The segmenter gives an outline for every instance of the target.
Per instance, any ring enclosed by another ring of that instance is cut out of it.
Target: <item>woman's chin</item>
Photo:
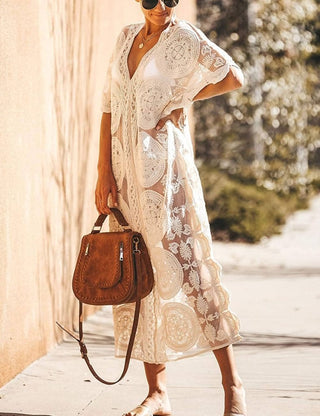
[[[150,16],[150,18],[151,22],[159,26],[163,26],[164,25],[170,21],[170,16],[166,14],[166,15],[157,16],[155,15]]]

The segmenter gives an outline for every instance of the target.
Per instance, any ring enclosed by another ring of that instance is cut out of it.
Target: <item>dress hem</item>
[[[141,361],[152,364],[162,364],[166,362],[173,361],[177,361],[183,359],[192,357],[211,351],[225,347],[229,345],[237,343],[242,341],[243,339],[242,335],[237,335],[237,336],[233,338],[229,341],[223,344],[219,345],[215,347],[209,346],[202,349],[201,350],[199,349],[193,353],[189,354],[185,354],[174,358],[170,357],[165,361],[149,361],[142,358],[135,357],[133,353],[132,352],[131,358],[136,360]],[[127,357],[125,353],[115,353],[114,356],[116,358],[123,358]]]

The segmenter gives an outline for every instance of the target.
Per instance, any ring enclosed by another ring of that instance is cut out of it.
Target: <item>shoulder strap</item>
[[[59,327],[66,332],[79,343],[81,355],[85,361],[89,369],[94,377],[103,384],[112,385],[117,383],[124,377],[128,370],[132,351],[135,337],[138,325],[141,302],[139,297],[136,302],[133,324],[128,346],[127,352],[125,360],[124,367],[122,373],[119,378],[115,381],[107,381],[101,378],[96,372],[89,361],[87,348],[83,340],[83,304],[79,300],[79,338],[73,333],[69,330],[63,327],[60,323],[56,322]],[[139,279],[141,267],[141,256],[140,251],[133,251],[134,255],[135,263],[135,280],[137,284],[137,293],[140,293],[138,285],[139,285]]]

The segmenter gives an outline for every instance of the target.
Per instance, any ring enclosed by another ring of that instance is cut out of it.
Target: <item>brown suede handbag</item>
[[[123,378],[128,369],[135,336],[138,324],[141,300],[151,292],[154,284],[154,277],[152,265],[146,245],[141,233],[134,231],[130,228],[125,228],[129,225],[118,208],[111,208],[112,213],[123,228],[123,231],[111,232],[100,232],[104,221],[108,215],[100,214],[93,227],[91,233],[83,236],[73,276],[72,285],[73,291],[79,302],[79,338],[69,330],[56,322],[58,326],[79,342],[81,355],[94,377],[101,382],[108,385],[115,384]],[[132,330],[129,342],[123,371],[120,377],[115,381],[106,381],[97,374],[90,363],[87,353],[87,348],[83,341],[83,303],[93,305],[117,305],[136,302]]]

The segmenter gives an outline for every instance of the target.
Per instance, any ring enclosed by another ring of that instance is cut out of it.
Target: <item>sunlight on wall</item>
[[[126,8],[115,2],[111,6],[109,1],[57,0],[35,1],[4,0],[0,3],[1,27],[1,88],[0,92],[1,126],[0,150],[2,157],[0,191],[2,196],[0,204],[0,235],[2,248],[0,306],[0,386],[6,383],[30,363],[48,351],[63,336],[55,324],[55,319],[69,326],[76,322],[77,304],[71,290],[71,280],[81,236],[90,232],[98,214],[94,202],[98,155],[101,93],[107,64],[116,35],[123,25],[143,20],[139,7],[133,0],[126,0]],[[195,21],[195,2],[190,1],[177,16]]]

